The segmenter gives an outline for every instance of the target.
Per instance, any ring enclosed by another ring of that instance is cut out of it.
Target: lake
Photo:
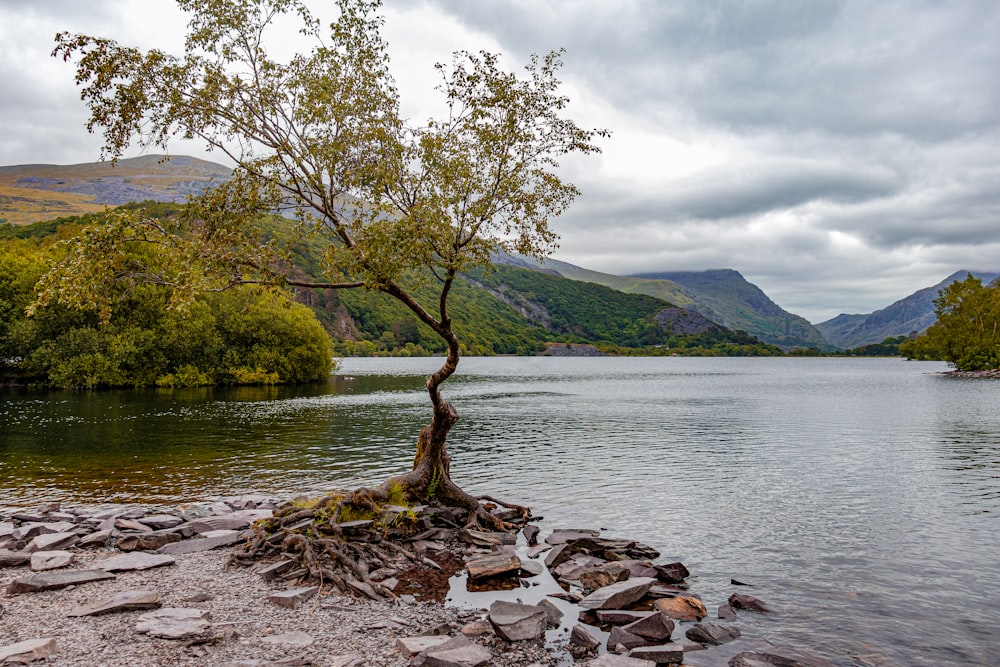
[[[845,665],[997,665],[1000,643],[1000,382],[946,377],[944,364],[883,359],[761,358],[466,358],[444,391],[463,416],[450,438],[454,478],[467,489],[530,505],[548,527],[605,528],[609,536],[636,538],[660,550],[665,560],[682,560],[693,573],[692,587],[712,610],[733,591],[732,577],[753,583],[746,591],[776,607],[775,615],[740,614],[743,634],[810,649]],[[57,500],[72,504],[131,503],[167,504],[253,491],[288,496],[377,482],[409,467],[417,432],[430,416],[423,381],[440,359],[345,359],[331,383],[307,387],[0,394],[0,506],[7,508]]]

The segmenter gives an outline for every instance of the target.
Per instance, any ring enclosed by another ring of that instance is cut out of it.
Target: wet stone
[[[473,580],[513,573],[520,569],[521,563],[516,554],[505,551],[497,551],[473,559],[467,562],[469,578]]]
[[[552,545],[564,544],[564,543],[586,537],[597,537],[601,534],[598,530],[585,529],[562,529],[555,530],[545,538],[545,542]]]
[[[601,624],[622,625],[633,623],[641,619],[648,617],[658,612],[650,611],[606,610],[602,609],[596,611],[597,618]]]
[[[729,667],[834,667],[835,663],[821,657],[804,652],[775,647],[770,649],[750,651],[739,653],[730,660]]]
[[[597,590],[583,598],[579,603],[582,607],[592,609],[622,609],[642,598],[656,580],[651,578],[633,578]]]
[[[720,645],[735,640],[741,636],[741,632],[737,627],[730,625],[724,625],[708,622],[703,623],[697,623],[686,631],[685,636],[690,640],[705,644],[714,645]]]
[[[770,607],[762,601],[752,596],[736,593],[729,597],[728,602],[733,608],[766,613],[771,611]]]
[[[683,582],[690,574],[687,568],[680,562],[676,562],[670,564],[653,566],[657,573],[657,578],[667,584],[678,584]]]
[[[680,596],[673,598],[664,598],[656,600],[654,604],[655,609],[664,613],[672,619],[684,621],[697,621],[707,616],[707,611],[703,603],[696,598],[685,596]]]
[[[737,619],[736,613],[732,606],[727,602],[718,606],[717,615],[720,620],[725,620],[729,621]]]
[[[648,660],[657,664],[674,664],[684,662],[684,646],[676,642],[666,644],[634,648],[629,653],[629,657]]]
[[[572,629],[569,642],[571,645],[578,646],[587,650],[593,650],[598,648],[600,644],[599,640],[592,634],[590,629],[586,625],[580,624],[576,624]]]
[[[162,606],[155,591],[135,590],[133,591],[126,591],[92,604],[79,607],[68,615],[71,617],[94,616],[127,611],[156,609]]]
[[[548,624],[548,616],[544,607],[497,600],[491,606],[489,612],[489,619],[500,637],[510,642],[534,639],[543,636]]]
[[[622,646],[626,649],[631,649],[652,643],[648,640],[625,630],[621,626],[617,626],[612,628],[607,641],[607,645],[608,651],[615,652],[618,646]]]
[[[627,566],[619,562],[611,562],[588,568],[579,573],[577,577],[585,591],[591,592],[619,582],[627,580],[630,576],[630,571]]]
[[[622,627],[624,630],[652,641],[668,641],[673,633],[675,626],[674,622],[667,615],[660,612],[656,612]]]

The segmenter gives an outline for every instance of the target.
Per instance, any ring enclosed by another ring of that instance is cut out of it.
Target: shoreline
[[[668,664],[717,667],[741,655],[784,657],[805,666],[830,667],[834,663],[801,652],[784,650],[762,639],[742,638],[735,622],[738,613],[769,613],[766,603],[738,592],[711,614],[684,581],[689,574],[681,563],[655,565],[657,552],[636,541],[599,537],[599,531],[540,529],[530,524],[517,534],[471,532],[462,542],[432,540],[407,546],[443,563],[453,556],[452,570],[472,572],[484,563],[512,560],[497,580],[511,585],[467,595],[471,608],[446,605],[440,574],[391,573],[382,583],[397,594],[390,600],[357,598],[332,591],[268,563],[230,566],[228,557],[246,540],[249,522],[268,516],[278,501],[257,496],[157,511],[123,507],[113,510],[61,509],[57,504],[0,518],[0,666],[19,642],[39,643],[34,659],[68,667],[146,665],[218,665],[228,667],[324,666],[531,667],[590,665],[597,667],[651,667]],[[502,615],[523,612],[543,618],[532,635],[514,638]],[[145,617],[180,608],[196,626],[185,634]],[[87,573],[99,573],[99,579],[34,591],[29,587]],[[659,634],[647,635],[641,628],[656,620]],[[461,647],[434,653],[433,643]],[[618,599],[618,588],[628,592],[629,600]]]

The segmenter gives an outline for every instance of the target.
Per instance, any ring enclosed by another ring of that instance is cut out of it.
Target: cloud
[[[405,113],[418,123],[442,110],[433,63],[447,61],[455,49],[501,51],[512,68],[527,62],[529,55],[566,47],[562,74],[572,117],[582,125],[612,129],[601,156],[565,159],[560,172],[584,193],[555,226],[563,238],[556,258],[613,273],[736,268],[784,307],[815,321],[843,312],[870,312],[963,268],[1000,271],[1000,39],[1000,4],[987,0],[961,2],[832,0],[791,3],[781,0],[714,0],[707,2],[524,0],[385,0],[386,34]],[[58,30],[105,35],[136,45],[180,51],[185,18],[168,0],[96,0],[86,3],[57,0],[43,3],[12,1],[0,3],[1,164],[92,161],[101,143],[82,129],[86,119],[70,66],[48,57]],[[177,143],[172,152],[205,156],[196,145]],[[330,14],[329,3],[309,0],[316,13]]]

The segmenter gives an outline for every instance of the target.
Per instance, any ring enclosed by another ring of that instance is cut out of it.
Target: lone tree
[[[178,227],[123,212],[81,236],[58,267],[43,281],[40,302],[53,300],[99,307],[109,316],[112,287],[147,282],[175,286],[178,301],[196,291],[252,283],[333,289],[362,288],[382,292],[400,301],[447,343],[447,360],[425,383],[433,406],[431,421],[419,434],[413,469],[366,493],[385,499],[390,490],[403,488],[411,500],[434,498],[470,511],[469,522],[497,526],[497,520],[451,480],[446,438],[460,416],[441,395],[441,385],[455,372],[461,353],[449,310],[449,293],[463,270],[489,264],[494,253],[505,251],[540,257],[552,250],[556,237],[548,222],[563,212],[579,192],[555,173],[561,155],[599,152],[593,141],[607,131],[583,129],[562,115],[569,100],[558,92],[560,52],[532,58],[521,76],[501,69],[497,54],[458,52],[449,65],[438,65],[447,114],[415,126],[402,117],[383,39],[377,0],[339,0],[339,13],[326,39],[320,24],[299,0],[177,0],[191,15],[183,57],[126,47],[108,39],[61,33],[53,55],[74,62],[82,98],[92,113],[87,129],[104,133],[103,158],[119,159],[130,145],[166,148],[171,137],[198,138],[236,164],[232,178],[196,201]],[[302,233],[323,241],[325,283],[292,279],[279,245],[260,227],[267,214],[279,211],[295,217]],[[279,15],[297,17],[311,49],[282,62],[269,56],[265,45]],[[436,303],[420,303],[413,288],[436,283]],[[357,492],[339,503],[361,503],[366,499]],[[135,250],[152,243],[155,252]]]

